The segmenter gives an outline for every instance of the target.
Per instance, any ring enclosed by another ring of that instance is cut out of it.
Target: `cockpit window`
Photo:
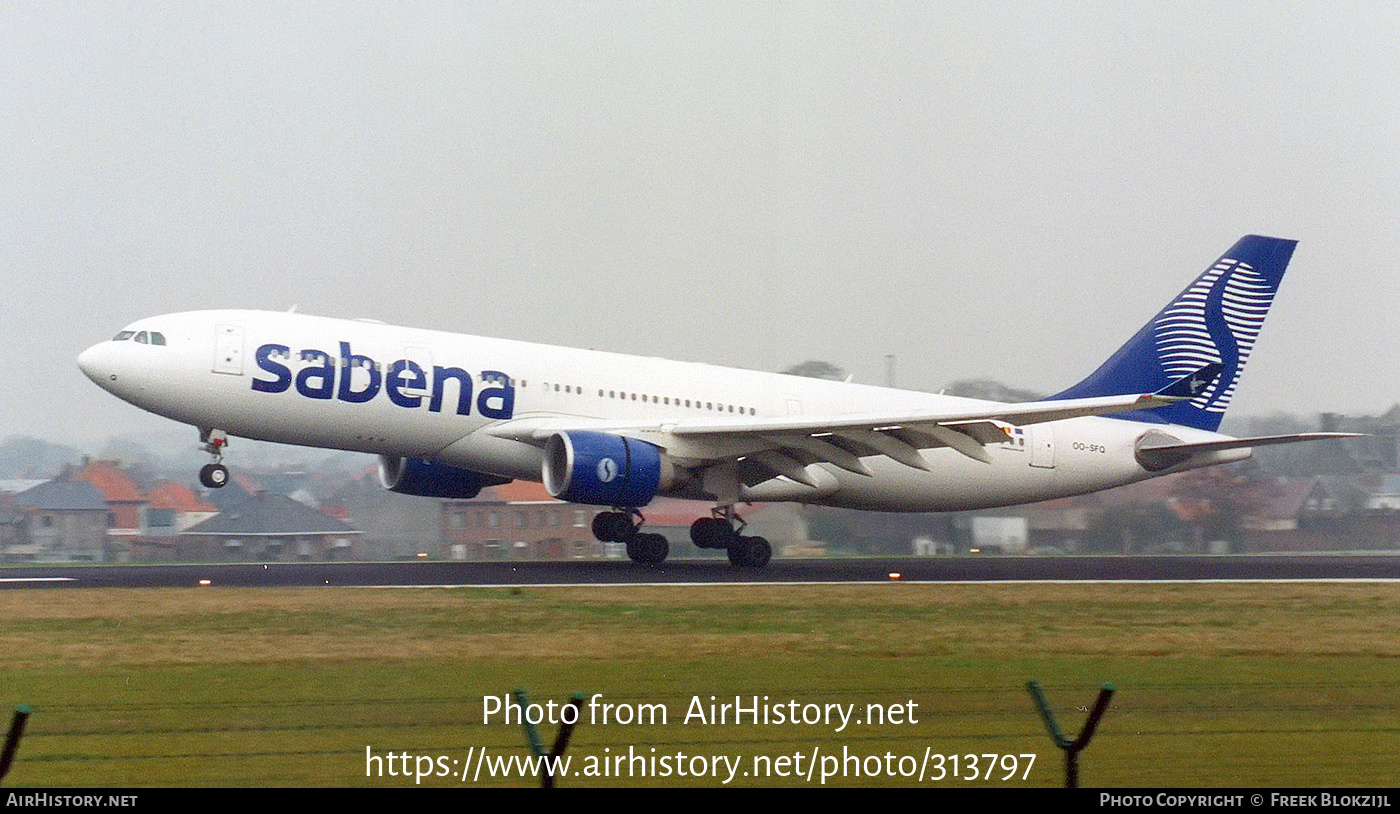
[[[153,331],[142,331],[138,332],[130,330],[123,330],[113,337],[113,341],[126,341],[131,340],[141,344],[146,344],[164,346],[167,344],[166,338],[161,332]]]

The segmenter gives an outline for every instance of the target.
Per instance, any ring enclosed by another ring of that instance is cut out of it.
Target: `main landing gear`
[[[207,488],[216,489],[225,486],[229,478],[229,469],[221,463],[223,448],[227,446],[228,441],[226,433],[218,430],[201,429],[202,450],[214,456],[214,461],[202,467],[199,472],[199,481]]]
[[[644,533],[639,530],[644,518],[636,508],[598,513],[592,521],[592,532],[599,541],[625,543],[628,557],[636,563],[655,565],[664,562],[669,553],[669,543],[663,535],[656,533]]]
[[[758,568],[766,565],[771,558],[772,550],[768,540],[758,536],[745,536],[740,533],[746,525],[731,506],[717,509],[714,517],[697,519],[690,528],[691,541],[699,548],[725,548],[731,563],[737,566]],[[625,543],[628,556],[635,562],[652,565],[663,563],[669,552],[669,543],[662,534],[640,532],[644,518],[636,508],[628,509],[616,509],[595,515],[592,524],[593,535],[600,541]]]
[[[715,510],[715,517],[697,519],[692,525],[690,531],[692,541],[698,548],[726,548],[731,563],[736,566],[757,568],[765,566],[771,558],[772,552],[771,546],[765,538],[758,536],[745,536],[741,534],[746,524],[734,511],[732,505]]]

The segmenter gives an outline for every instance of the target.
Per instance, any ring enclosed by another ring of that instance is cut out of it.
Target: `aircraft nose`
[[[113,379],[114,375],[110,362],[109,343],[105,342],[90,347],[81,353],[77,360],[78,367],[91,380],[101,386],[107,387]]]

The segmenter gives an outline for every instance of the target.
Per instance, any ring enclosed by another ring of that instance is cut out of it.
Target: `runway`
[[[1367,553],[1355,554],[1199,556],[1113,556],[776,559],[763,569],[737,568],[722,560],[677,561],[647,567],[624,560],[562,561],[279,563],[138,565],[21,565],[0,567],[0,590],[22,589],[179,587],[364,586],[519,586],[802,583],[825,584],[886,582],[1131,581],[1400,581],[1400,555]]]

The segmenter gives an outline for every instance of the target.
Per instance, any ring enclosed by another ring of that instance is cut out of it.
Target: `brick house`
[[[42,483],[11,497],[11,507],[23,516],[19,541],[6,546],[1,553],[5,561],[34,562],[102,562],[112,560],[107,533],[109,515],[108,506],[101,492],[87,481],[60,479]]]
[[[285,496],[260,491],[251,498],[185,530],[181,536],[180,558],[189,561],[245,561],[346,560],[359,558],[358,541],[362,532],[335,518],[330,517]]]

